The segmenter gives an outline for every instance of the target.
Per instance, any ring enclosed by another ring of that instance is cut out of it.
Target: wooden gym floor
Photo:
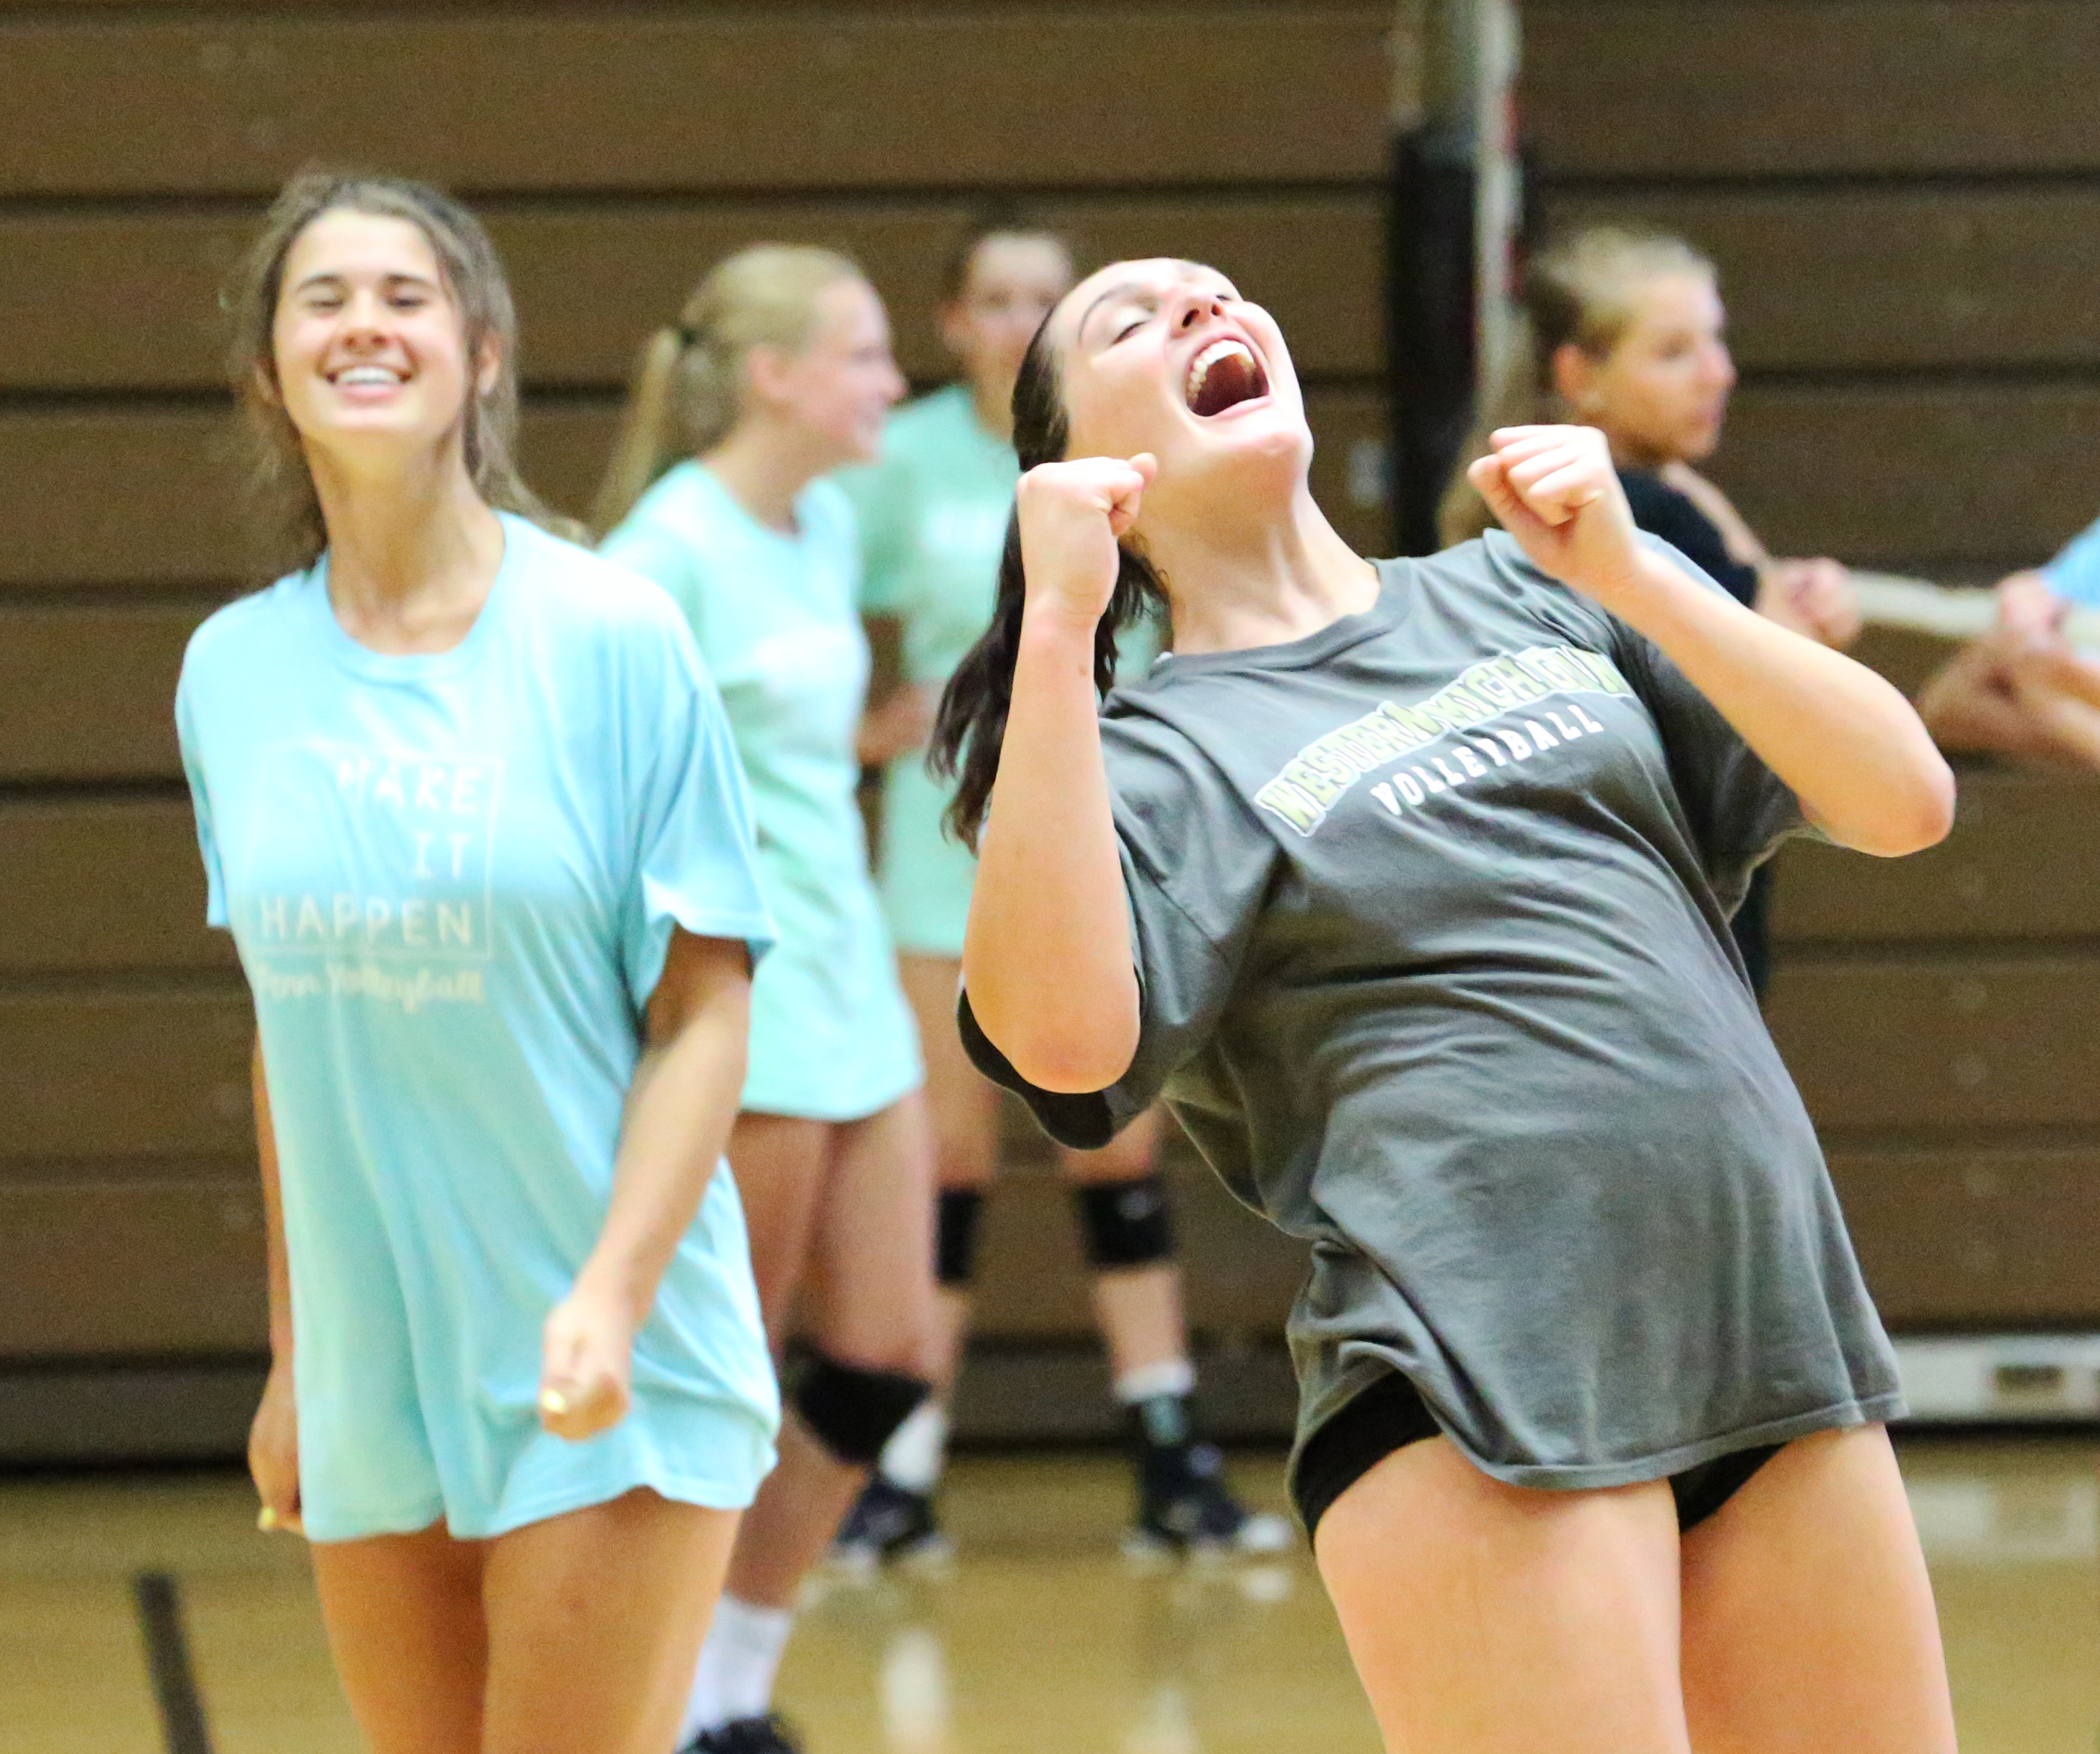
[[[1133,1562],[1116,1551],[1127,1484],[1119,1461],[1093,1454],[967,1460],[957,1465],[946,1501],[960,1557],[946,1571],[822,1584],[790,1651],[781,1696],[816,1754],[1021,1754],[1050,1747],[1123,1754],[1377,1754],[1377,1742],[1308,1557],[1183,1567]],[[0,1480],[0,1754],[355,1754],[360,1746],[331,1677],[300,1545],[253,1532],[253,1496],[232,1472]],[[1965,1754],[2091,1754],[2100,1725],[2100,1439],[1912,1439],[1903,1454],[1941,1603]],[[183,1677],[163,1671],[177,1721],[171,1728],[157,1704],[152,1652],[167,1656],[174,1626],[185,1642],[199,1718],[182,1723]],[[1279,1461],[1255,1457],[1239,1460],[1238,1483],[1262,1505],[1282,1509]]]

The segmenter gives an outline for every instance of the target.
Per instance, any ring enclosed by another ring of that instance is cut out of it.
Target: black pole
[[[1427,554],[1437,549],[1436,507],[1471,422],[1476,354],[1475,283],[1475,174],[1469,152],[1423,128],[1397,134],[1393,141],[1387,235],[1387,333],[1395,541],[1401,554]]]

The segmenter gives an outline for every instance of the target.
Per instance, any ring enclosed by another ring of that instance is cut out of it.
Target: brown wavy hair
[[[311,566],[325,549],[329,536],[300,435],[283,408],[272,337],[287,258],[300,235],[322,214],[341,210],[400,219],[416,226],[429,243],[461,318],[467,359],[476,361],[492,339],[501,364],[491,388],[470,393],[461,414],[463,456],[473,486],[490,506],[522,515],[564,537],[577,538],[581,527],[551,513],[523,483],[514,460],[518,408],[516,318],[507,275],[485,228],[465,207],[429,184],[369,173],[311,167],[297,173],[277,195],[223,301],[233,319],[226,368],[244,416],[249,512],[258,571],[267,578]]]

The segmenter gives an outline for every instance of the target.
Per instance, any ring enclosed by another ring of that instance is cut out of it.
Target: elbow
[[[1033,1027],[1018,1023],[999,1035],[986,1031],[1020,1077],[1038,1089],[1058,1095],[1090,1095],[1109,1088],[1124,1077],[1134,1059],[1138,1040],[1135,1007],[1123,1025],[1104,1026],[1096,1020],[1057,1026],[1039,1020]]]
[[[1900,798],[1891,798],[1870,823],[1861,824],[1860,831],[1845,838],[1851,848],[1882,858],[1903,857],[1939,844],[1950,832],[1955,819],[1957,789],[1950,768],[1935,751],[1930,767]]]

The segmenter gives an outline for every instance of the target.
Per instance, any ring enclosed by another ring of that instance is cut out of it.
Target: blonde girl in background
[[[760,1298],[775,1355],[799,1342],[779,1465],[748,1516],[687,1707],[682,1745],[701,1754],[760,1754],[793,1746],[770,1701],[796,1595],[889,1437],[922,1399],[932,1296],[933,1163],[915,1031],[872,885],[855,792],[862,764],[885,760],[924,733],[916,715],[863,715],[870,655],[858,615],[859,546],[852,509],[828,474],[876,455],[888,411],[903,392],[880,300],[853,262],[826,249],[760,245],[726,259],[699,284],[678,321],[649,341],[594,515],[605,556],[659,583],[682,610],[721,694],[755,800],[761,877],[779,940],[753,985],[749,1069],[727,1152],[745,1196]]]
[[[1846,569],[1833,559],[1776,559],[1719,488],[1696,469],[1717,450],[1736,372],[1724,337],[1726,316],[1714,263],[1679,238],[1602,225],[1577,231],[1551,243],[1529,264],[1522,294],[1529,346],[1516,358],[1514,381],[1496,396],[1469,445],[1441,509],[1441,535],[1450,544],[1480,535],[1493,520],[1463,465],[1489,452],[1488,434],[1496,428],[1570,419],[1603,430],[1636,526],[1673,544],[1745,606],[1787,628],[1838,650],[1851,645],[1861,625]],[[1760,870],[1733,925],[1753,986],[1762,994],[1769,975],[1767,923],[1772,876]]]
[[[926,723],[950,675],[990,622],[1019,466],[1012,446],[1013,382],[1032,335],[1074,277],[1070,248],[1061,236],[1015,211],[982,214],[960,242],[945,273],[939,333],[961,368],[960,380],[915,402],[889,421],[880,463],[840,477],[860,513],[866,566],[864,610],[899,623],[906,676],[893,712]],[[942,824],[953,788],[930,775],[917,740],[885,769],[879,887],[924,1044],[938,1164],[937,1334],[933,1366],[938,1391],[895,1435],[838,1539],[840,1556],[862,1562],[944,1550],[932,1499],[945,1461],[946,1407],[968,1331],[979,1215],[997,1164],[999,1091],[969,1064],[955,1030],[953,1006],[976,859]],[[1198,1439],[1188,1408],[1194,1386],[1167,1183],[1156,1166],[1162,1126],[1154,1113],[1100,1152],[1062,1150],[1118,1403],[1126,1410],[1136,1471],[1132,1543],[1176,1551],[1198,1546],[1268,1550],[1287,1543],[1290,1531],[1279,1518],[1250,1515],[1227,1489],[1217,1449]],[[1140,677],[1160,649],[1156,618],[1128,629],[1119,643],[1118,673]]]
[[[682,622],[658,592],[557,535],[510,461],[517,404],[514,323],[501,264],[474,216],[432,188],[391,178],[310,172],[280,193],[241,274],[231,373],[258,442],[258,481],[282,578],[211,617],[187,652],[176,707],[215,924],[232,932],[256,1005],[255,1105],[268,1227],[272,1366],[249,1448],[264,1526],[307,1536],[336,1668],[374,1754],[660,1754],[669,1744],[739,1520],[770,1464],[778,1412],[735,1188],[720,1164],[743,1078],[751,963],[770,939],[744,787],[721,708]]]

